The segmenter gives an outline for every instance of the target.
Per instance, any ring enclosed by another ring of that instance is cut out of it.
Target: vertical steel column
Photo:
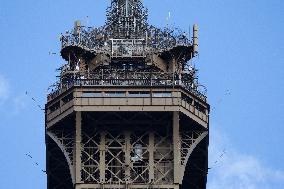
[[[81,174],[82,166],[81,162],[82,152],[82,116],[81,112],[76,112],[76,118],[75,135],[75,170],[75,184],[83,183],[82,182]]]
[[[131,178],[130,169],[131,171],[130,165],[131,167],[131,144],[130,139],[131,135],[129,131],[125,131],[125,176],[126,184],[128,184],[128,183]]]
[[[180,148],[181,150],[180,137],[179,129],[180,131],[179,118],[179,112],[173,112],[173,140],[174,158],[174,183],[177,184],[182,184],[180,183],[179,182],[180,178],[181,162],[181,155]]]
[[[174,57],[172,60],[172,68],[173,78],[175,73],[176,67],[176,59]]]
[[[99,148],[100,154],[100,161],[99,165],[100,175],[100,181],[103,185],[105,182],[105,171],[106,167],[105,162],[106,144],[105,137],[106,139],[106,134],[105,132],[101,132],[100,137],[100,144]]]
[[[149,134],[149,144],[148,148],[149,154],[149,182],[152,183],[154,182],[154,146],[155,148],[154,139],[154,132],[151,131]]]

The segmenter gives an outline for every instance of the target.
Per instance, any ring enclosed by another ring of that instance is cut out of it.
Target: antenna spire
[[[108,9],[107,12],[107,26],[110,30],[111,36],[114,38],[128,38],[132,39],[141,38],[145,35],[145,31],[147,27],[147,10],[145,9],[141,0],[112,0],[111,5]]]

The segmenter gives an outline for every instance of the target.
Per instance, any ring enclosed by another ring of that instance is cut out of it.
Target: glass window
[[[62,97],[62,102],[65,104],[72,100],[73,100],[73,93],[71,93],[69,94],[63,98]]]
[[[205,114],[206,112],[206,107],[205,107],[199,103],[195,101],[195,103],[194,103],[197,110]]]
[[[186,101],[187,103],[192,104],[193,100],[192,98],[187,95],[183,93],[182,94],[182,100]]]
[[[108,97],[126,97],[126,92],[105,92],[105,96]]]
[[[60,102],[59,101],[57,102],[51,106],[49,108],[50,111],[53,112],[59,109],[60,107]]]
[[[168,97],[172,97],[172,93],[170,92],[154,92],[153,95],[153,97],[158,97],[163,98]]]
[[[127,96],[132,97],[150,97],[150,92],[140,91],[133,91],[129,92],[129,95]]]
[[[102,93],[100,92],[83,92],[82,95],[82,97],[87,98],[102,97]]]

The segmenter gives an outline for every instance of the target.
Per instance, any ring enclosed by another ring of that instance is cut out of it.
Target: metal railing
[[[52,91],[48,96],[48,101],[49,101],[55,98],[64,92],[68,90],[73,87],[85,87],[90,86],[94,87],[105,86],[120,86],[124,87],[128,86],[137,87],[135,86],[148,87],[182,87],[192,94],[200,98],[201,100],[206,101],[207,98],[205,93],[203,93],[192,87],[192,83],[187,83],[180,80],[176,80],[154,79],[77,79],[71,81],[64,84],[61,83],[60,85],[56,91]]]
[[[77,46],[86,50],[93,51],[101,50],[103,48],[108,51],[112,51],[112,42],[113,36],[110,36],[110,31],[108,31],[107,26],[103,26],[98,28],[81,26],[76,30],[74,29],[63,34],[62,33],[60,38],[61,44],[61,48],[63,49],[70,46]],[[143,52],[150,48],[152,52],[153,50],[162,51],[172,48],[176,46],[191,46],[192,42],[189,38],[186,33],[181,31],[177,28],[170,28],[160,29],[150,25],[148,25],[146,30],[142,37],[145,42],[144,46],[149,48],[143,48]],[[119,39],[113,39],[116,40],[121,40]]]

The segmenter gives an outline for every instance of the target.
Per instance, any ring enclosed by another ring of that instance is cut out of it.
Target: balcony
[[[180,81],[182,80],[166,79],[77,79],[72,81],[65,84],[60,84],[60,85],[57,90],[53,91],[49,94],[47,98],[48,102],[52,101],[60,95],[72,88],[75,87],[136,87],[149,88],[149,87],[153,88],[157,87],[172,88],[182,88],[192,95],[193,95],[197,98],[198,98],[202,101],[206,102],[207,101],[206,92],[201,92],[197,87],[193,86],[192,87],[192,83],[186,82]]]
[[[136,87],[126,88],[125,87],[105,88],[92,87],[92,85],[88,85],[91,87],[84,88],[77,86],[75,86],[71,89],[51,102],[47,103],[47,122],[48,128],[68,115],[75,111],[92,112],[132,111],[134,112],[143,111],[151,112],[155,111],[160,112],[172,112],[177,111],[183,113],[199,124],[206,128],[207,128],[209,120],[209,108],[208,104],[192,95],[182,88],[167,88],[160,87],[148,89]]]

